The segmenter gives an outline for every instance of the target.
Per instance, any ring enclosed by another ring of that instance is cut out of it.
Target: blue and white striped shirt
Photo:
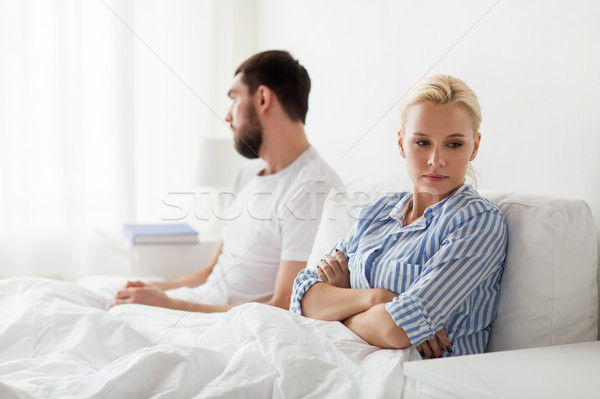
[[[427,208],[422,218],[403,228],[406,212],[412,204],[412,193],[388,194],[365,205],[359,215],[359,219],[344,239],[334,247],[344,252],[348,260],[352,288],[385,288],[400,295],[386,305],[386,309],[394,320],[407,334],[413,347],[431,338],[443,327],[451,342],[454,356],[484,352],[498,304],[499,284],[505,256],[507,235],[506,227],[502,213],[492,202],[482,197],[470,185],[464,185],[440,202]],[[300,272],[295,281],[290,310],[301,315],[300,301],[309,288],[321,281],[312,270],[306,269]]]

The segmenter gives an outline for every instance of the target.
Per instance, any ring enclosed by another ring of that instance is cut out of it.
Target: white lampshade
[[[200,142],[200,145],[197,164],[197,172],[195,182],[195,186],[222,187],[229,187],[239,170],[244,164],[245,159],[235,151],[233,140],[230,138],[223,138],[203,137]]]

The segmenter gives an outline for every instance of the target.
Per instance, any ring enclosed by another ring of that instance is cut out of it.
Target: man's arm
[[[290,300],[292,289],[294,279],[300,271],[306,266],[306,262],[302,261],[281,261],[276,277],[273,297],[262,303],[272,306],[278,307],[286,310],[289,309]],[[198,303],[194,303],[181,300],[174,300],[171,306],[175,309],[193,311],[207,313],[220,312],[224,312],[236,306],[237,305],[209,305]]]
[[[112,306],[123,304],[140,304],[178,310],[200,312],[210,313],[215,312],[224,312],[230,309],[233,305],[208,305],[182,300],[171,298],[163,291],[151,284],[140,282],[133,282],[130,286],[119,291],[116,295],[111,305]]]
[[[294,279],[302,269],[306,267],[306,261],[288,261],[284,260],[280,262],[276,277],[273,296],[268,301],[264,302],[265,304],[281,308],[287,310],[289,309]]]
[[[143,304],[168,308],[185,310],[195,304],[193,302],[181,301],[176,301],[167,296],[164,291],[185,286],[194,287],[205,283],[208,277],[214,268],[223,249],[223,242],[219,241],[216,246],[211,259],[206,267],[202,269],[183,276],[177,279],[170,281],[145,283],[141,281],[128,281],[125,286],[117,292],[111,306],[122,304]]]
[[[268,301],[260,302],[266,305],[275,306],[287,310],[290,306],[290,298],[292,294],[292,285],[297,274],[306,266],[306,262],[301,262],[284,260],[280,262],[275,281],[275,289],[272,297]],[[226,312],[230,309],[238,305],[209,305],[202,303],[196,303],[179,299],[167,298],[164,302],[164,307],[191,312],[213,313],[218,312]],[[161,305],[153,305],[156,306],[163,306]]]
[[[114,301],[113,305],[130,303],[150,305],[179,310],[208,313],[221,312],[225,312],[237,305],[211,305],[171,298],[166,295],[160,288],[155,285],[157,283],[148,284],[137,282],[132,285],[118,292]],[[307,262],[291,261],[282,261],[277,272],[273,296],[268,301],[264,302],[265,304],[282,308],[287,310],[289,306],[293,282],[295,277],[305,266]],[[220,253],[223,244],[220,244],[218,248]],[[215,251],[216,257],[218,258],[217,251]]]
[[[208,277],[213,270],[217,263],[218,259],[222,252],[223,246],[223,242],[219,240],[214,250],[211,259],[206,267],[170,281],[160,282],[152,282],[151,284],[163,291],[186,286],[189,287],[195,287],[205,283]]]

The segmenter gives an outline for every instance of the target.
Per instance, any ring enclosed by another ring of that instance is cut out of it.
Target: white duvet
[[[225,314],[197,314],[138,305],[121,305],[106,311],[106,298],[81,286],[55,280],[27,278],[0,280],[0,398],[90,397],[105,398],[172,398],[210,397],[245,398],[355,397],[368,398],[401,397],[403,389],[402,363],[410,357],[410,350],[382,350],[367,344],[339,323],[316,321],[265,305],[249,304],[237,307]]]

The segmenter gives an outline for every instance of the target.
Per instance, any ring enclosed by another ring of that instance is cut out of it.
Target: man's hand
[[[348,268],[347,260],[343,252],[336,250],[334,256],[326,254],[319,264],[316,272],[319,279],[328,284],[341,288],[351,288],[350,281],[350,274]]]
[[[140,281],[130,281],[128,280],[124,288],[143,287],[149,286],[153,286],[155,284],[153,283],[148,283]]]
[[[155,306],[167,308],[173,308],[173,300],[158,288],[152,284],[146,283],[139,281],[128,281],[125,287],[117,293],[111,305],[112,306],[123,304],[142,304],[151,306]]]
[[[451,343],[446,334],[444,329],[442,329],[435,334],[434,338],[423,342],[419,345],[415,347],[423,357],[430,358],[437,358],[442,357],[442,349],[449,353],[452,353]]]

